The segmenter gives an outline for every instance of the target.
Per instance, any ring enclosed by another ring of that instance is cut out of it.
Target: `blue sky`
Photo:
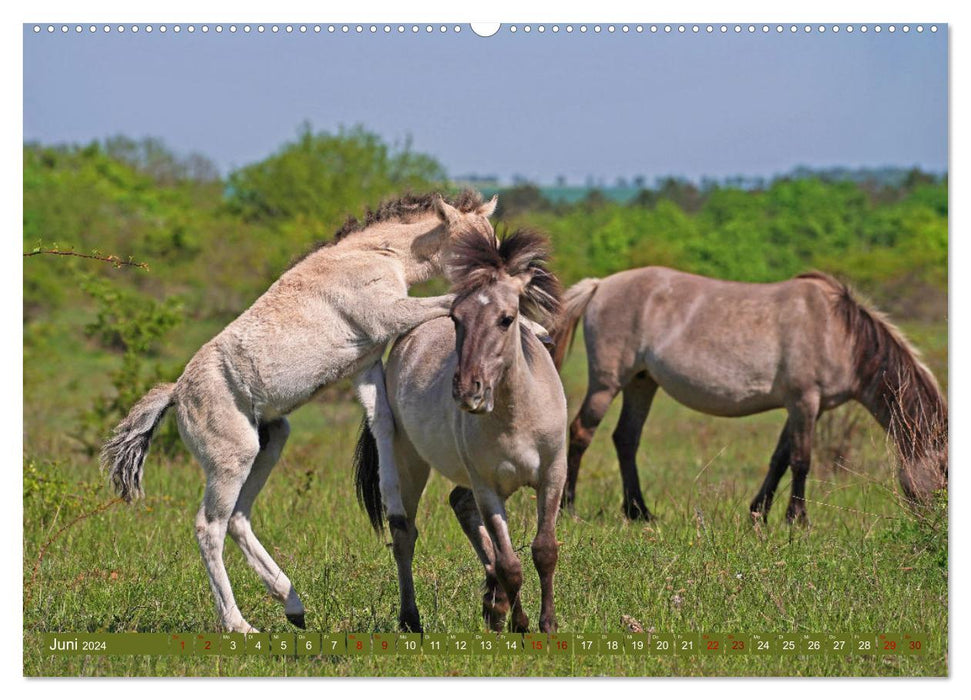
[[[116,134],[159,137],[178,152],[198,151],[212,158],[223,171],[266,157],[294,136],[303,120],[324,131],[359,123],[394,142],[411,135],[415,149],[437,156],[451,175],[496,174],[506,179],[518,174],[545,183],[560,175],[577,184],[590,175],[611,182],[617,177],[772,175],[798,166],[917,166],[940,173],[948,168],[947,29],[943,24],[937,33],[761,33],[704,33],[596,33],[536,32],[477,37],[464,25],[461,34],[437,32],[432,34],[321,34],[165,33],[34,33],[24,26],[24,139],[45,142],[84,142]]]

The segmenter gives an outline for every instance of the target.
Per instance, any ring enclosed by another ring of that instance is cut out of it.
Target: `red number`
[[[206,640],[204,645],[204,649],[206,650],[210,650],[211,648],[211,641],[207,640]]]
[[[362,650],[363,648],[363,644],[361,641],[357,641],[356,644],[356,649],[358,650]]]
[[[921,648],[921,643],[919,640],[915,640],[910,642],[910,649],[913,650],[920,650]]]
[[[382,649],[383,650],[387,650],[388,646],[387,641],[382,641],[381,645]]]
[[[712,651],[720,649],[719,648],[719,642],[716,640],[712,640],[707,643],[707,649]]]
[[[884,650],[896,650],[896,642],[891,640],[889,640],[885,643]]]
[[[735,640],[732,644],[732,649],[735,650],[740,650],[744,649],[744,641],[739,640]]]
[[[568,643],[565,641],[559,641],[555,644],[557,645],[557,649],[562,650],[567,650],[568,648]]]

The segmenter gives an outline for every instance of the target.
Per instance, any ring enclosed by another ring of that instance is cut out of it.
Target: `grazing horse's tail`
[[[100,462],[103,469],[107,471],[118,494],[127,502],[143,495],[142,484],[143,465],[153,434],[164,413],[173,404],[174,383],[158,384],[136,403],[129,413],[115,428],[112,435],[102,448],[100,455]]]
[[[358,501],[365,510],[375,531],[380,533],[383,529],[384,513],[379,484],[379,459],[376,441],[365,417],[362,421],[360,433],[354,455],[355,478]]]
[[[554,347],[553,358],[557,371],[561,368],[568,350],[572,345],[577,325],[600,282],[599,278],[586,278],[570,287],[564,294],[560,313],[552,330],[552,338]]]
[[[899,476],[905,494],[910,498],[922,498],[934,491],[947,485],[947,427],[948,417],[946,401],[933,374],[921,360],[920,354],[908,341],[904,335],[879,312],[857,301],[846,285],[823,273],[811,272],[798,277],[814,280],[828,286],[834,295],[834,309],[843,321],[852,343],[854,364],[859,384],[856,398],[867,408],[886,430],[899,449],[903,464]]]

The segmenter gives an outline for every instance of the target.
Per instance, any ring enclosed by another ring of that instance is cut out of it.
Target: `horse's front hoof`
[[[415,613],[413,614],[399,616],[399,628],[401,632],[410,633],[423,633],[423,628],[421,624],[419,615]]]
[[[623,506],[624,515],[630,521],[641,520],[645,522],[650,522],[655,519],[644,503],[628,503]]]
[[[305,617],[305,613],[301,612],[302,613],[286,613],[286,617],[290,623],[300,629],[306,629]]]
[[[810,521],[807,514],[804,510],[799,511],[787,511],[786,518],[787,524],[791,526],[800,526],[808,529],[810,526]]]

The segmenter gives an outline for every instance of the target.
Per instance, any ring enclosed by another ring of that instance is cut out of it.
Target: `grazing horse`
[[[279,457],[290,431],[286,415],[340,378],[356,375],[360,393],[371,395],[370,411],[386,402],[380,359],[387,342],[422,322],[448,314],[453,296],[418,298],[406,296],[409,286],[443,273],[443,256],[456,236],[464,232],[490,239],[495,235],[489,220],[497,200],[484,203],[478,194],[467,190],[450,203],[438,195],[410,196],[384,204],[376,211],[369,211],[363,223],[350,218],[331,244],[322,245],[293,264],[255,303],[196,353],[175,383],[159,384],[134,405],[103,448],[101,459],[120,495],[128,502],[141,494],[143,465],[153,433],[167,408],[174,405],[181,437],[205,470],[206,484],[202,505],[196,517],[196,535],[210,581],[221,625],[228,631],[255,632],[237,607],[223,561],[223,546],[227,530],[273,597],[284,603],[287,619],[303,628],[305,609],[290,581],[253,533],[250,520],[251,507]]]
[[[623,409],[613,437],[623,481],[623,509],[628,518],[651,519],[640,489],[635,458],[644,424],[658,386],[686,407],[716,416],[739,417],[781,407],[789,412],[763,485],[749,507],[755,519],[767,516],[779,481],[790,464],[794,475],[786,520],[806,522],[805,489],[815,423],[820,414],[853,398],[865,406],[896,443],[902,462],[899,478],[906,497],[919,501],[947,484],[947,407],[935,379],[902,334],[879,313],[857,302],[845,285],[822,273],[812,271],[787,281],[765,284],[722,281],[660,267],[629,270],[601,279],[585,279],[568,289],[554,336],[556,365],[560,367],[581,315],[584,319],[589,385],[581,409],[571,425],[565,505],[572,508],[581,459],[614,396],[623,390]]]
[[[466,234],[453,246],[451,274],[456,295],[449,319],[434,319],[397,340],[386,363],[387,390],[396,430],[393,441],[397,474],[378,473],[373,441],[365,423],[358,446],[356,478],[359,497],[375,529],[381,531],[385,511],[391,531],[400,591],[399,626],[404,630],[421,631],[412,575],[412,560],[418,533],[415,522],[417,507],[432,466],[456,485],[448,501],[486,571],[486,588],[483,598],[483,614],[489,629],[501,631],[511,606],[510,629],[526,632],[529,621],[519,600],[523,569],[510,540],[504,503],[521,486],[532,486],[537,492],[537,533],[532,543],[532,557],[541,582],[540,630],[547,633],[556,629],[553,595],[553,576],[558,554],[555,526],[566,476],[566,400],[553,360],[522,317],[544,324],[556,315],[559,303],[559,282],[544,268],[548,253],[544,237],[532,232],[520,230],[497,242]]]

